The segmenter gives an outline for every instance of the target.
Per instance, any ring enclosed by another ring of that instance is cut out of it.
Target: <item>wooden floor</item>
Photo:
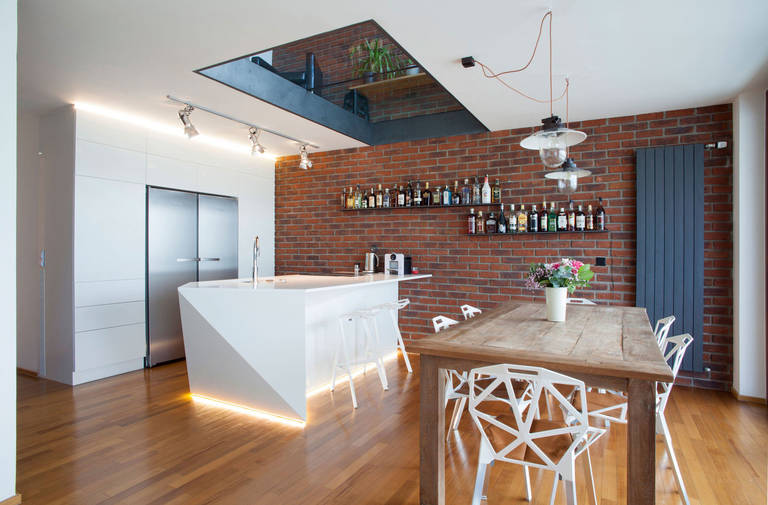
[[[356,381],[360,409],[353,411],[346,384],[332,394],[323,392],[309,399],[309,424],[303,429],[195,402],[189,396],[184,361],[71,388],[44,380],[19,375],[18,489],[25,505],[154,504],[335,504],[418,504],[418,356],[412,356],[416,373],[408,376],[401,360],[387,364],[391,390],[383,392],[374,371]],[[667,415],[692,503],[711,505],[765,505],[768,461],[768,414],[766,407],[737,402],[729,394],[676,388]],[[592,448],[598,498],[603,505],[624,504],[626,459],[624,426],[616,426]],[[446,480],[448,504],[469,504],[474,476],[478,438],[467,415],[447,445]],[[492,471],[488,504],[524,504],[522,470],[514,465],[497,464]],[[657,504],[680,504],[680,499],[661,438],[657,440]],[[532,477],[535,504],[548,503],[553,474],[534,470]],[[587,504],[585,462],[577,461],[579,503]],[[565,502],[561,490],[557,503]]]

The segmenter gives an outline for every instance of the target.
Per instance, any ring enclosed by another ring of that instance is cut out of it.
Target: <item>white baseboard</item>
[[[117,375],[137,370],[144,368],[143,357],[122,362],[111,364],[105,366],[82,370],[72,372],[72,384],[76,385]]]

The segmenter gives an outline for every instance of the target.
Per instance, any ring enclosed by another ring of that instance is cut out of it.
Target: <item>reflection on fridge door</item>
[[[146,364],[150,366],[184,357],[184,350],[179,310],[178,287],[188,282],[237,278],[238,199],[148,186],[147,191],[147,339],[148,346]]]

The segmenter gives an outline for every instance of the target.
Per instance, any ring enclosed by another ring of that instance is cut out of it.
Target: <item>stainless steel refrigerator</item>
[[[189,282],[237,278],[238,201],[233,198],[147,186],[146,283],[147,356],[146,365],[150,366],[184,357],[184,350],[177,287]]]

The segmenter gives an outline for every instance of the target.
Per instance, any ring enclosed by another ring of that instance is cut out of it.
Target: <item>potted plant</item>
[[[401,62],[401,68],[405,68],[405,75],[414,75],[419,74],[421,70],[415,63],[412,59],[408,58],[404,58]]]
[[[547,320],[555,322],[565,322],[566,315],[567,295],[574,292],[577,287],[587,287],[594,274],[589,265],[570,258],[563,258],[560,262],[550,263],[534,263],[530,265],[529,273],[526,279],[526,284],[529,289],[540,287],[545,288],[545,292],[547,311]]]
[[[395,69],[395,60],[389,48],[385,46],[380,39],[376,38],[369,41],[368,39],[350,48],[350,58],[355,70],[355,75],[363,77],[366,83],[373,82],[375,75],[378,74],[388,76],[388,73]]]

